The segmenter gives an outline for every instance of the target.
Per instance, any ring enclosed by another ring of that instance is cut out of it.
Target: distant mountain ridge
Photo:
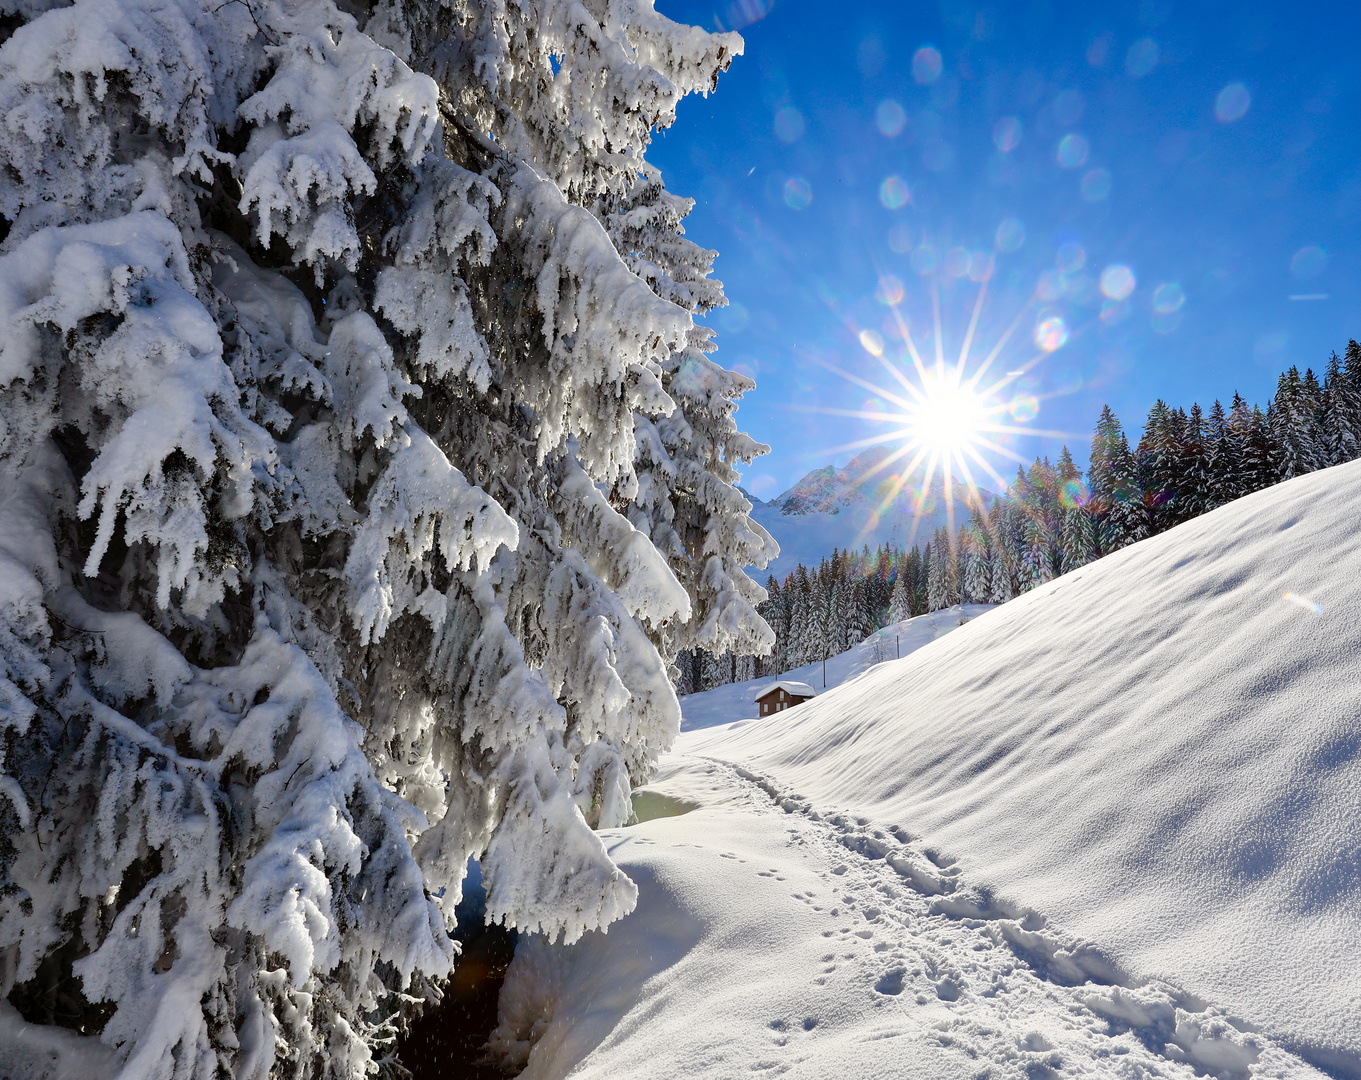
[[[869,448],[842,467],[826,466],[811,471],[783,493],[764,503],[754,499],[752,517],[775,537],[781,548],[780,557],[763,571],[752,571],[762,582],[769,573],[781,580],[800,563],[812,567],[835,550],[892,543],[901,547],[925,543],[938,528],[948,523],[948,499],[943,476],[937,471],[929,487],[923,487],[924,473],[920,471],[904,483],[899,467],[907,463],[907,458],[884,465],[892,451],[883,445]],[[970,506],[976,501],[986,508],[995,496],[991,491],[979,487],[975,493],[956,479],[951,483],[956,528],[968,519]]]

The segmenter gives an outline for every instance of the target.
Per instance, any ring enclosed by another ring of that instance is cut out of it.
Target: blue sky
[[[664,14],[711,28],[740,28],[747,46],[709,99],[689,98],[649,154],[674,192],[697,199],[688,235],[721,253],[716,266],[732,305],[709,320],[719,329],[719,360],[758,379],[739,414],[742,427],[774,449],[746,472],[746,487],[768,499],[813,467],[853,457],[850,447],[895,425],[815,410],[894,411],[891,400],[864,385],[895,388],[873,351],[904,359],[903,324],[929,363],[936,347],[931,290],[938,296],[943,354],[958,359],[981,284],[987,284],[965,371],[973,371],[1011,323],[1017,326],[979,388],[1017,371],[994,395],[1006,425],[1069,435],[1003,434],[993,441],[1026,459],[1068,443],[1081,463],[1101,404],[1110,402],[1134,438],[1155,398],[1187,407],[1234,393],[1264,405],[1285,365],[1321,367],[1361,329],[1361,8],[1355,2],[1304,4],[1167,3],[899,4],[659,0]],[[1005,477],[1016,467],[1001,450],[986,458]]]

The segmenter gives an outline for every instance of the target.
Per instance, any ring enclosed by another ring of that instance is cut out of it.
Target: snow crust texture
[[[589,935],[570,950],[526,949],[507,977],[499,1045],[533,1077],[656,1075],[748,1075],[907,1077],[1361,1077],[1357,957],[1361,955],[1361,750],[1355,657],[1361,653],[1361,544],[1351,519],[1361,493],[1361,466],[1345,465],[1296,479],[1244,499],[1067,575],[784,713],[686,732],[650,792],[696,809],[611,835],[611,853],[640,885],[637,913],[605,935]]]
[[[1355,963],[1361,955],[1361,697],[1361,539],[1354,528],[1354,509],[1361,501],[1361,466],[1348,464],[1308,475],[1245,498],[1026,594],[899,662],[878,666],[855,683],[770,721],[741,726],[685,747],[768,773],[813,801],[899,824],[1012,901],[1041,912],[1072,939],[1095,943],[1126,978],[1166,977],[1349,1075],[1361,1075],[1361,986]]]

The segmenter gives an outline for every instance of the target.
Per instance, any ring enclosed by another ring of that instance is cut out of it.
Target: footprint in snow
[[[888,996],[897,996],[901,994],[904,988],[905,971],[901,969],[894,969],[883,974],[875,984],[874,988],[878,993]]]

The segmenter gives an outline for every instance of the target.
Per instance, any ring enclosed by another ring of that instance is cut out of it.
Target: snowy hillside
[[[526,948],[506,984],[504,1041],[542,1032],[525,1076],[653,1077],[662,1058],[668,1075],[953,1076],[1361,1077],[1361,543],[1354,517],[1361,500],[1361,463],[1311,474],[1256,494],[1067,575],[783,715],[686,733],[653,788],[653,805],[682,813],[606,834],[612,856],[640,885],[634,916],[560,954]]]
[[[923,475],[905,484],[885,507],[883,503],[899,485],[900,477],[893,465],[874,471],[891,451],[880,445],[864,451],[841,469],[829,466],[810,472],[783,494],[756,506],[750,516],[768,530],[780,545],[780,556],[763,571],[752,571],[763,581],[768,573],[780,580],[800,563],[813,567],[835,549],[871,547],[892,543],[900,547],[926,543],[935,530],[948,523],[944,481],[938,472],[928,487],[922,487]],[[957,481],[952,485],[956,526],[968,519],[970,495],[966,486]],[[994,494],[980,487],[979,496],[984,507],[992,501]]]
[[[754,699],[757,690],[779,679],[800,681],[812,686],[819,694],[857,678],[876,665],[908,654],[992,609],[992,605],[971,604],[944,609],[884,627],[847,651],[827,660],[825,666],[819,662],[798,667],[779,675],[732,683],[681,698],[682,730],[687,731],[758,717],[758,710]]]

